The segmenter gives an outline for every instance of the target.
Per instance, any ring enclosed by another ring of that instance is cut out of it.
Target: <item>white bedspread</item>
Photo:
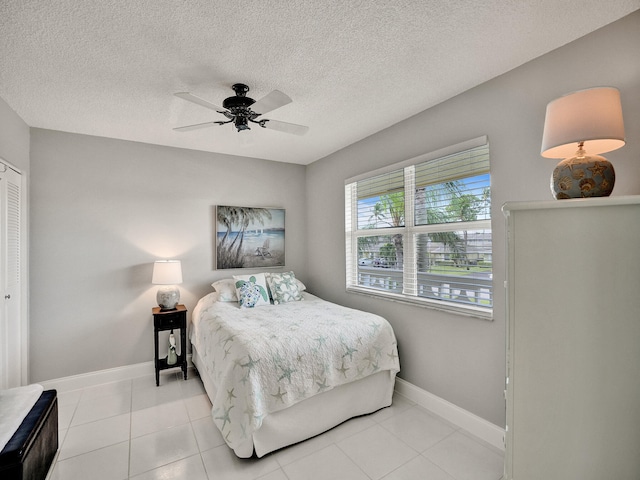
[[[25,386],[13,388],[5,390],[0,390],[0,451],[4,448],[42,393],[44,388],[38,384],[33,384]]]
[[[304,301],[241,310],[236,302],[215,302],[217,294],[213,293],[200,300],[193,313],[191,339],[217,389],[216,398],[212,399],[212,416],[228,445],[233,449],[252,435],[261,425],[266,416],[315,395],[383,370],[398,373],[399,367],[396,339],[390,324],[379,316],[330,303],[304,292]]]

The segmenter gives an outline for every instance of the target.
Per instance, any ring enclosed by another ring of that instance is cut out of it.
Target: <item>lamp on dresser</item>
[[[613,151],[625,145],[625,136],[619,89],[611,87],[597,87],[578,91],[558,98],[547,105],[541,152],[542,156],[548,158],[565,158],[554,169],[550,184],[553,195],[557,199],[609,196],[613,190],[615,179],[615,172],[611,163],[605,158],[597,154]]]
[[[178,260],[157,260],[154,264],[152,279],[152,283],[158,285],[163,285],[158,289],[156,298],[161,310],[174,310],[180,299],[180,292],[177,285],[182,283],[182,277],[181,262]]]

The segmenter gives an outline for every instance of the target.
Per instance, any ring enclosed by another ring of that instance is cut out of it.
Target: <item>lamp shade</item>
[[[574,156],[580,142],[584,142],[583,149],[590,154],[598,154],[615,150],[625,145],[625,137],[621,103],[619,90],[612,87],[599,87],[582,90],[568,94],[553,101],[547,105],[541,152],[542,156],[548,158],[564,158]]]
[[[158,260],[154,264],[152,279],[152,284],[165,285],[175,285],[183,283],[182,277],[181,262],[178,260]]]

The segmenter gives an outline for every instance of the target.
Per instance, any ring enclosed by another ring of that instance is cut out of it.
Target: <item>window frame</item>
[[[345,180],[345,242],[346,292],[361,294],[453,313],[460,315],[493,320],[493,306],[485,307],[460,303],[441,299],[435,300],[418,295],[418,270],[415,253],[417,235],[426,233],[482,230],[492,232],[490,218],[466,222],[456,222],[420,225],[415,225],[415,167],[426,162],[483,146],[488,146],[487,136],[482,136],[382,168],[353,177]],[[397,171],[402,169],[404,176],[404,226],[369,229],[358,229],[358,205],[357,182]],[[367,287],[358,284],[358,239],[363,237],[378,236],[391,236],[398,234],[403,235],[404,258],[402,271],[403,293],[396,293],[377,288]],[[492,281],[491,288],[491,297],[496,289]]]

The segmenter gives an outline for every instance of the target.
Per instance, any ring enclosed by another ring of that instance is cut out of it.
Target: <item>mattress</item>
[[[354,416],[369,413],[390,404],[396,375],[399,370],[396,339],[389,323],[380,316],[339,306],[304,292],[304,301],[246,309],[240,308],[236,302],[217,302],[215,293],[202,298],[194,310],[190,337],[193,347],[193,357],[212,402],[212,417],[228,445],[241,457],[251,456],[254,452],[259,456],[280,447],[316,435]],[[291,420],[286,417],[294,414],[296,431],[291,433]],[[261,443],[262,434],[270,439]]]

